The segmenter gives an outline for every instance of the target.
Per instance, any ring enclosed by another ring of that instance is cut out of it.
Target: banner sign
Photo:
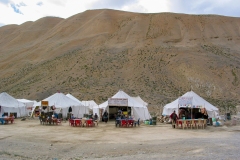
[[[201,105],[193,105],[192,109],[193,108],[205,108]]]
[[[108,101],[108,106],[128,106],[128,99],[126,98],[109,98]]]
[[[27,107],[27,110],[32,110],[33,107]]]
[[[192,107],[192,103],[193,97],[180,97],[178,100],[179,107],[184,107],[188,108]]]
[[[48,106],[48,101],[41,101],[41,106]]]

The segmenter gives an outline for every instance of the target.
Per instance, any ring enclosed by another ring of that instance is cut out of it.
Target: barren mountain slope
[[[240,45],[240,19],[215,15],[192,15],[168,13],[148,14],[135,13],[112,10],[89,10],[66,19],[51,17],[46,17],[34,22],[28,22],[21,25],[8,25],[0,28],[0,92],[5,91],[17,98],[24,98],[40,100],[58,91],[65,93],[69,92],[81,100],[93,99],[99,104],[121,89],[133,96],[139,95],[152,106],[168,103],[191,89],[201,96],[207,99],[215,105],[225,106],[224,103],[233,104],[239,103],[240,93]]]

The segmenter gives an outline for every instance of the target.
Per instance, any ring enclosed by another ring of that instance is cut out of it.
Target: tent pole
[[[194,108],[191,108],[191,120],[192,118],[192,109]]]

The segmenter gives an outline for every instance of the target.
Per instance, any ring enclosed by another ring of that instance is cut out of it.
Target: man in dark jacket
[[[170,116],[170,117],[172,120],[172,125],[174,129],[175,127],[176,121],[178,118],[177,114],[175,113],[175,109],[174,111]]]

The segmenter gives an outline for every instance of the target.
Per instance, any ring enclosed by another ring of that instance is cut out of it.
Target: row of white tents
[[[48,101],[48,106],[55,106],[56,108],[60,108],[63,117],[67,117],[67,114],[70,106],[72,108],[72,112],[74,116],[82,118],[85,114],[89,114],[89,110],[92,110],[93,114],[98,113],[96,114],[100,115],[100,110],[107,111],[109,112],[109,104],[108,100],[99,105],[96,104],[93,100],[89,101],[81,101],[76,98],[70,94],[66,95],[62,93],[56,93],[47,98],[42,100],[43,101]],[[34,108],[38,106],[41,108],[41,101],[39,102],[23,99],[16,99],[11,96],[5,92],[0,94],[0,114],[8,112],[8,114],[13,113],[17,113],[17,117],[23,117],[29,115],[29,108],[33,108],[32,111],[34,111]],[[115,95],[110,98],[117,99],[127,99],[127,104],[131,109],[131,113],[136,119],[140,118],[142,120],[150,119],[151,117],[148,110],[148,104],[139,97],[132,97],[120,89]],[[192,97],[192,106],[203,106],[207,111],[209,117],[216,117],[218,114],[218,108],[217,108],[192,91],[185,93],[182,97]],[[179,104],[179,98],[168,104],[164,106],[162,115],[169,115],[175,110],[178,114]]]
[[[24,99],[16,99],[11,96],[5,92],[4,92],[0,94],[0,112],[1,116],[2,114],[7,112],[8,114],[12,113],[16,113],[18,117],[22,117],[30,115],[29,112],[31,107],[32,111],[32,115],[36,107],[42,109],[42,101],[46,101],[48,102],[48,106],[53,106],[58,109],[61,109],[59,110],[55,110],[62,113],[63,117],[66,117],[70,107],[72,108],[72,113],[73,113],[75,117],[79,117],[82,118],[85,114],[89,114],[89,110],[92,110],[93,114],[98,113],[96,114],[100,115],[100,110],[107,111],[109,112],[109,108],[108,101],[105,102],[99,105],[96,104],[93,100],[87,101],[81,101],[76,98],[70,94],[65,95],[62,93],[56,93],[38,102]],[[127,94],[123,91],[120,90],[119,92],[115,94],[112,98],[123,98],[128,100],[128,107],[131,107],[131,113],[136,119],[140,118],[141,120],[145,120],[151,118],[150,114],[149,114],[147,106],[148,104],[142,100],[139,96],[137,97],[132,97]]]

